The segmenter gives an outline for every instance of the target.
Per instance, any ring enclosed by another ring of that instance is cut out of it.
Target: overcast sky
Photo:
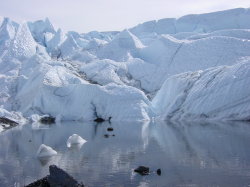
[[[22,20],[31,21],[41,19],[48,17],[56,28],[61,27],[64,31],[72,30],[80,32],[86,32],[95,30],[99,31],[116,30],[120,30],[125,29],[146,21],[170,17],[178,17],[192,13],[196,14],[241,7],[248,8],[250,7],[250,0],[1,0],[0,7],[0,16],[9,17],[17,21],[24,21]]]

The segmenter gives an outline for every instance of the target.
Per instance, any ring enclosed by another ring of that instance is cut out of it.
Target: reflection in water
[[[68,122],[61,124],[48,127],[27,125],[4,132],[0,136],[0,186],[13,186],[16,182],[21,185],[27,184],[48,174],[48,165],[55,164],[68,172],[78,180],[89,186],[206,186],[250,186],[250,124],[233,122],[213,124],[203,123],[141,123],[137,122],[129,123],[115,123],[111,124],[107,123],[97,124]],[[36,158],[36,153],[39,147],[42,143],[50,146],[58,152],[58,155],[42,161]],[[88,141],[82,146],[67,148],[66,144],[68,137],[76,133]],[[163,175],[159,176],[153,172],[147,176],[140,176],[134,173],[133,169],[140,165],[144,165],[150,167],[151,171],[155,171],[160,167]],[[106,130],[111,126],[115,129],[111,133]],[[104,134],[115,134],[115,136],[104,137]]]
[[[51,157],[45,157],[41,158],[38,158],[38,159],[40,162],[42,166],[46,166],[49,162],[50,160],[51,162]]]

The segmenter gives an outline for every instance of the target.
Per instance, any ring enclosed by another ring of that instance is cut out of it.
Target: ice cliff
[[[178,19],[170,18],[147,22],[122,31],[79,33],[73,31],[65,33],[60,29],[55,29],[48,18],[34,22],[17,23],[7,18],[1,19],[0,36],[0,105],[2,110],[9,114],[19,113],[27,118],[34,114],[43,115],[47,114],[65,120],[92,120],[99,118],[106,120],[126,121],[158,119],[187,120],[205,119],[228,120],[250,120],[250,114],[249,86],[250,68],[250,9],[235,9],[205,14],[184,16]]]

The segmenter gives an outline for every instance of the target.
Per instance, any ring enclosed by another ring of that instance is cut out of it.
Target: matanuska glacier
[[[162,120],[214,120],[250,120],[250,9],[239,8],[230,10],[198,15],[189,15],[176,19],[164,19],[156,21],[150,21],[122,31],[104,32],[93,32],[82,34],[73,31],[65,33],[60,29],[55,29],[48,19],[31,22],[17,23],[7,18],[2,19],[0,31],[0,115],[16,121],[22,121],[29,118],[33,115],[49,115],[61,120],[94,120],[98,118],[114,121],[132,121],[157,119]]]

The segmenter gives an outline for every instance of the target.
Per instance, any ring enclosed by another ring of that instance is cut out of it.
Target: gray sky
[[[100,31],[115,30],[120,30],[131,27],[143,22],[156,19],[171,17],[178,17],[192,13],[196,14],[241,7],[248,8],[250,7],[250,0],[1,0],[0,7],[0,16],[9,17],[17,21],[24,21],[22,20],[31,21],[41,19],[48,17],[56,28],[60,27],[65,31],[72,30],[80,32],[86,32],[96,30]]]

